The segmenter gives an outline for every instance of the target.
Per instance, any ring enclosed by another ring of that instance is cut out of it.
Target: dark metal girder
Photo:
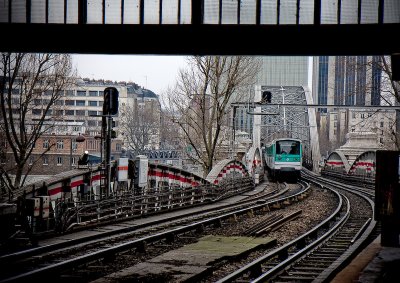
[[[394,39],[400,29],[400,24],[366,24],[322,25],[192,25],[153,25],[149,24],[141,25],[121,24],[46,24],[0,23],[0,28],[2,35],[1,51],[24,52],[45,52],[111,54],[197,55],[344,55],[388,55],[400,52],[400,44]]]

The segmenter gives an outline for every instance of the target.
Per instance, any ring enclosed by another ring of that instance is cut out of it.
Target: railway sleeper
[[[315,277],[310,275],[311,276],[279,276],[279,279],[288,280],[291,282],[296,281],[311,281],[315,279]]]
[[[343,250],[347,250],[350,245],[351,244],[342,244],[340,245],[330,244],[329,243],[323,246],[324,249]]]
[[[325,267],[327,266],[325,262],[313,262],[306,260],[305,260],[300,263],[301,266],[310,267],[316,266],[319,267],[325,266]]]
[[[329,252],[333,254],[345,251],[347,250],[347,248],[342,246],[338,247],[331,247],[324,245],[326,246],[321,247],[321,250],[324,251]]]
[[[315,253],[315,254],[310,255],[310,258],[315,258],[330,259],[336,259],[337,257],[336,255],[322,254]]]
[[[340,239],[334,238],[336,239],[331,239],[330,242],[337,243],[349,243],[349,240],[345,239]]]
[[[348,247],[350,243],[348,244],[342,243],[344,244],[329,244],[325,245],[325,248],[339,248],[341,249],[346,248]]]
[[[329,259],[325,258],[314,257],[312,258],[310,257],[306,259],[308,263],[309,262],[318,262],[327,263],[332,262],[332,258],[327,258]]]
[[[315,271],[312,270],[308,271],[287,271],[288,275],[292,276],[297,275],[319,275],[320,273],[321,272],[317,272]]]
[[[311,254],[313,255],[315,254],[320,255],[325,255],[327,256],[335,254],[335,252],[323,250],[321,249],[320,249],[316,250],[316,251]]]
[[[302,270],[307,271],[305,270],[316,271],[314,270],[324,271],[325,269],[325,267],[308,267],[300,265],[298,266],[293,266],[292,269],[295,270],[300,270],[298,271]]]
[[[330,251],[327,253],[325,254],[330,255],[336,255],[338,256],[344,253],[347,249],[345,250],[339,250],[341,251],[334,250]]]

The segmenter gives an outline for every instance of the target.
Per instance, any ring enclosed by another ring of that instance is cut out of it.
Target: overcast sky
[[[132,81],[154,92],[159,95],[166,90],[169,85],[172,86],[175,82],[179,69],[186,66],[185,56],[171,56],[149,55],[93,55],[73,54],[73,61],[74,65],[77,69],[78,75],[83,78],[102,79],[116,81]]]

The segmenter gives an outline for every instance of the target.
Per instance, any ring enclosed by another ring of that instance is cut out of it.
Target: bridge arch
[[[207,183],[207,181],[201,177],[195,174],[189,172],[182,169],[167,165],[161,164],[149,163],[148,174],[148,184],[152,187],[156,188],[162,186],[170,186],[185,187],[189,187],[193,186],[194,187]]]
[[[354,175],[360,175],[368,177],[375,177],[376,167],[375,169],[376,161],[376,151],[365,151],[365,152],[361,154],[355,159],[350,168],[348,172],[349,174]]]
[[[217,163],[212,169],[209,173],[206,179],[209,183],[217,185],[224,181],[224,179],[226,179],[240,176],[241,177],[247,177],[249,174],[247,169],[245,165],[241,162],[236,160],[228,159],[224,159]]]
[[[328,157],[326,161],[324,166],[324,170],[330,171],[334,171],[340,173],[345,173],[349,172],[350,168],[349,162],[343,153],[338,151],[333,151]]]

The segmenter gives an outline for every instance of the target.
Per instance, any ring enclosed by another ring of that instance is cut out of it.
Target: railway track
[[[185,219],[177,219],[162,225],[157,225],[153,223],[151,228],[131,228],[135,231],[125,232],[121,235],[116,235],[106,240],[104,236],[110,237],[110,232],[95,239],[81,239],[75,243],[66,243],[56,246],[39,248],[2,256],[0,261],[4,267],[1,278],[1,282],[14,282],[37,278],[50,278],[59,277],[61,273],[66,278],[76,277],[75,269],[79,267],[81,273],[84,269],[86,273],[77,277],[83,278],[93,278],[93,273],[98,273],[98,261],[106,262],[113,261],[126,262],[127,252],[133,251],[137,258],[129,256],[130,264],[138,261],[137,257],[143,257],[143,252],[147,253],[146,257],[151,256],[149,244],[153,243],[165,249],[158,249],[155,253],[159,253],[166,249],[173,249],[188,242],[182,240],[180,244],[172,244],[178,236],[193,241],[197,238],[192,236],[193,231],[203,232],[205,228],[220,225],[222,221],[256,210],[260,210],[266,207],[296,199],[298,196],[306,194],[308,187],[303,185],[302,189],[297,189],[292,192],[284,189],[269,191],[264,191],[246,200],[238,201],[234,206],[221,205],[216,213],[212,208],[207,213],[203,210],[201,214],[185,215]],[[104,272],[105,268],[102,263],[101,268]],[[82,265],[87,266],[81,270]],[[115,266],[111,268],[115,270]]]
[[[331,180],[327,180],[308,173],[303,173],[304,178],[324,188],[332,190],[340,199],[340,205],[334,213],[325,221],[307,233],[271,252],[258,258],[245,266],[217,281],[220,282],[274,282],[327,282],[369,242],[374,231],[376,223],[373,219],[374,206],[371,192],[364,189],[356,190],[354,186],[344,187],[337,183],[333,184]]]

